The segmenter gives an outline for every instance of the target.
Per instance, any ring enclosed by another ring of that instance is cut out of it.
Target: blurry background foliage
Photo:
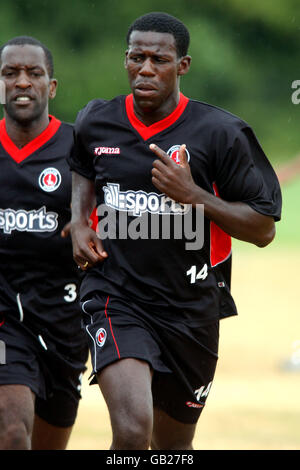
[[[299,134],[299,119],[300,105],[293,104],[291,98],[293,91],[291,85],[294,80],[300,80],[299,60],[300,0],[252,0],[248,2],[240,0],[138,0],[131,1],[105,0],[98,1],[82,0],[14,0],[8,3],[1,0],[0,13],[0,44],[15,36],[24,34],[36,37],[46,44],[54,54],[55,76],[59,81],[57,97],[51,104],[50,112],[63,120],[73,122],[78,111],[91,99],[98,97],[110,99],[116,95],[129,93],[124,63],[125,39],[129,25],[136,17],[151,11],[164,11],[180,18],[187,26],[191,34],[190,54],[193,58],[191,72],[181,80],[181,89],[187,96],[224,108],[246,120],[254,129],[268,157],[276,165],[297,155],[300,149]]]

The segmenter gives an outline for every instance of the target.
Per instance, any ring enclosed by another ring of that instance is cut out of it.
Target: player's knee
[[[26,425],[22,420],[18,422],[14,422],[8,423],[5,426],[1,427],[0,442],[0,449],[5,450],[29,450],[31,447],[31,436],[29,431]]]
[[[31,445],[32,421],[27,414],[22,413],[18,414],[17,411],[17,405],[11,403],[4,399],[0,403],[0,449],[14,450],[21,449],[30,449]]]
[[[145,413],[145,414],[134,417],[128,418],[120,421],[113,431],[113,445],[116,449],[129,450],[147,450],[150,446],[153,422],[150,414]]]

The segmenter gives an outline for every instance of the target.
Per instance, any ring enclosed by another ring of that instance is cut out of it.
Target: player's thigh
[[[32,431],[34,416],[34,395],[27,385],[9,384],[7,385],[0,385],[0,448],[4,448],[6,439],[10,436],[12,440],[14,439],[13,435],[19,436],[23,435],[25,440],[26,436],[30,439]]]
[[[35,395],[40,391],[40,370],[32,340],[22,324],[10,317],[15,313],[11,312],[5,316],[0,328],[0,337],[2,342],[5,346],[5,359],[0,365],[0,431],[17,426],[23,426],[26,433],[31,434],[33,424]]]
[[[147,362],[131,358],[126,358],[115,362],[107,366],[97,374],[98,383],[109,410],[112,426],[130,425],[144,420],[148,423],[150,419],[152,426],[153,407],[151,387],[152,372],[150,367]]]
[[[154,420],[151,447],[154,450],[192,450],[192,443],[196,428],[196,424],[190,424],[179,422],[160,409],[154,407]]]

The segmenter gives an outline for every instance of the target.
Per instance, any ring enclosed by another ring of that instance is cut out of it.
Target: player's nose
[[[16,82],[16,86],[20,88],[24,88],[25,89],[32,86],[31,82],[26,72],[24,71],[20,71],[20,72],[18,75]]]
[[[155,75],[155,72],[153,64],[150,58],[146,58],[148,59],[145,59],[140,68],[139,73],[141,75],[147,76],[151,76]]]

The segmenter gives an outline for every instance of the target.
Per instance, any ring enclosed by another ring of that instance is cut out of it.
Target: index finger
[[[160,147],[155,144],[150,144],[149,148],[159,157],[161,161],[162,161],[167,165],[173,165],[174,161],[170,158],[169,157],[166,152],[163,151]]]

